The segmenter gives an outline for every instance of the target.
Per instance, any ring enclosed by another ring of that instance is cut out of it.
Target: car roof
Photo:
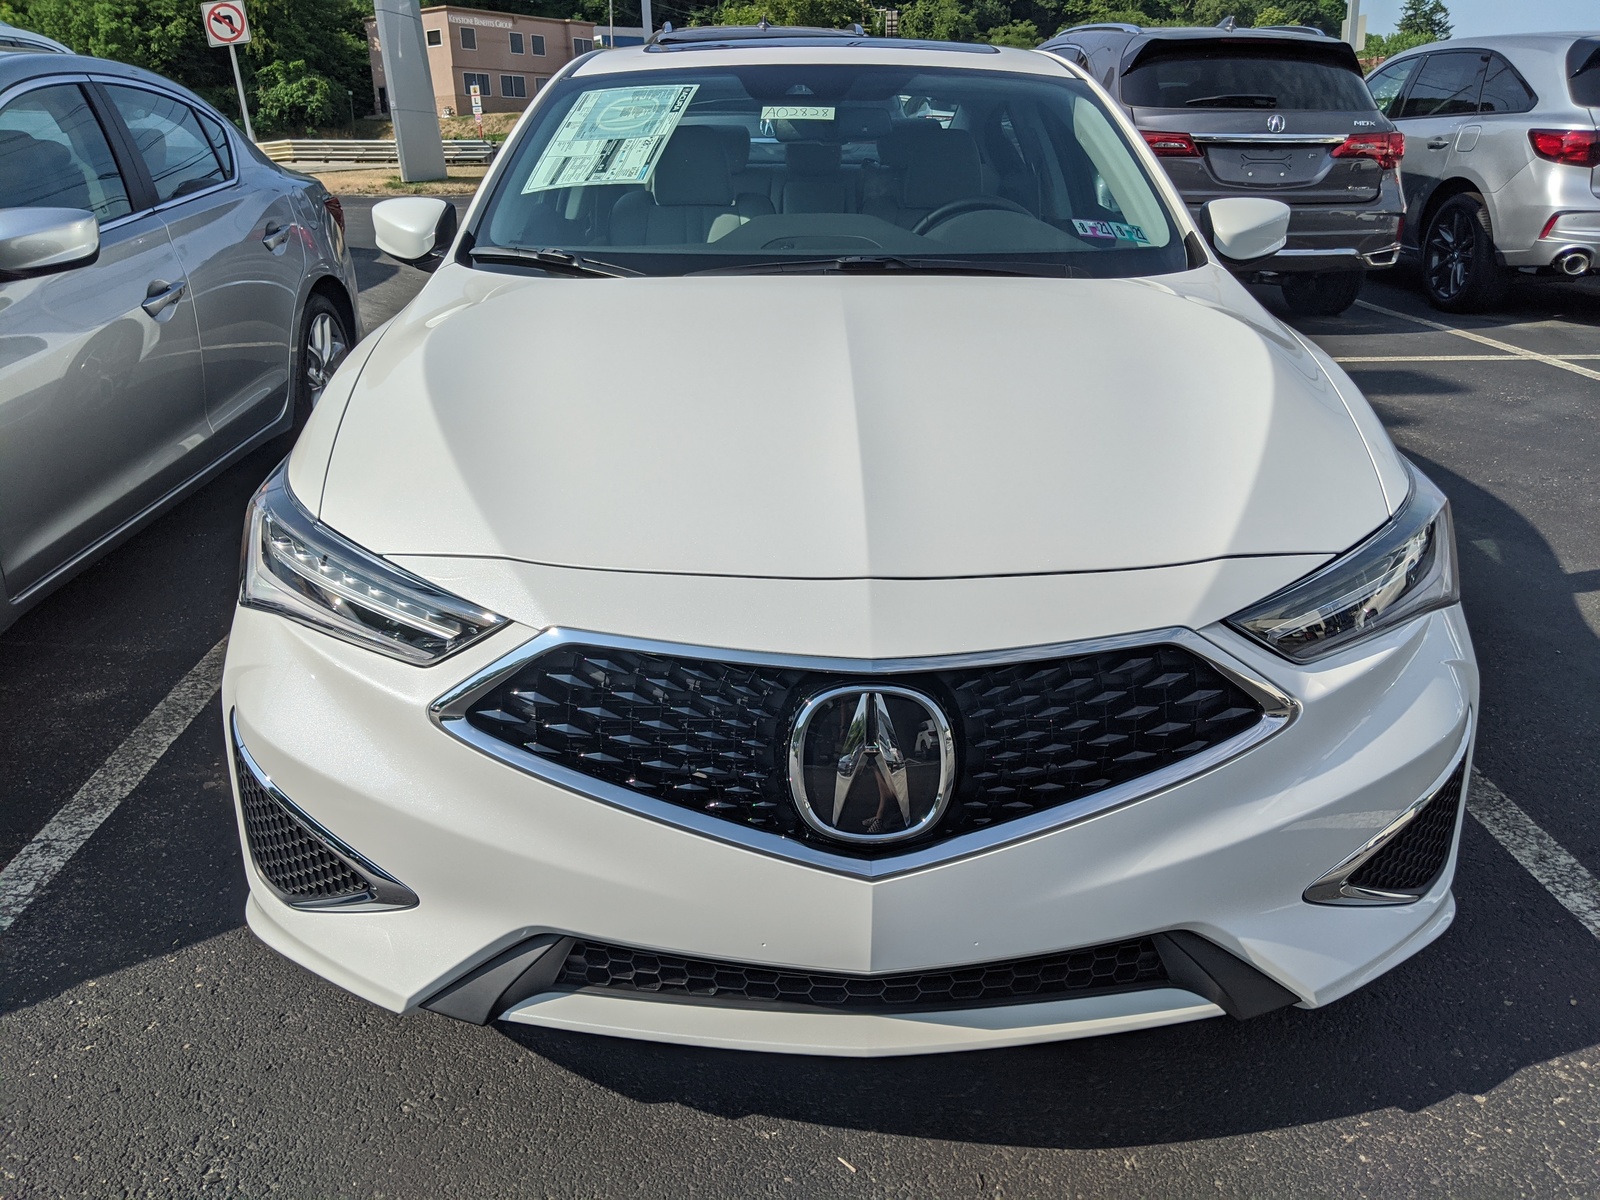
[[[1252,41],[1292,41],[1324,44],[1335,40],[1313,28],[1300,26],[1278,26],[1229,29],[1219,26],[1187,27],[1141,26],[1111,22],[1081,24],[1064,30],[1045,42],[1046,47],[1065,42],[1070,42],[1086,33],[1125,33],[1132,36],[1171,41],[1222,39]]]
[[[40,52],[62,54],[72,54],[70,48],[59,42],[40,34],[0,21],[0,38],[9,41],[13,39],[24,44],[20,46],[8,45],[1,47],[9,52],[16,53]]]
[[[24,52],[0,54],[0,91],[34,78],[59,75],[90,74],[105,77],[116,77],[138,82],[151,83],[199,100],[189,89],[144,68],[97,57],[55,52]]]
[[[578,61],[574,76],[594,76],[706,65],[731,66],[775,64],[859,64],[976,69],[1068,77],[1078,76],[1057,59],[1031,50],[974,44],[871,37],[844,31],[747,27],[670,32],[645,45],[612,49]]]
[[[1385,60],[1375,71],[1390,63],[1412,59],[1428,52],[1489,50],[1502,53],[1523,71],[1532,75],[1544,75],[1544,80],[1534,82],[1551,82],[1548,73],[1552,71],[1565,78],[1564,58],[1576,41],[1600,39],[1600,32],[1592,31],[1489,35],[1472,38],[1453,38],[1408,49]]]

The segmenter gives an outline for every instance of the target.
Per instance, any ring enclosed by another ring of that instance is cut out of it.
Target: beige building
[[[595,27],[591,22],[527,16],[449,5],[421,9],[437,111],[442,116],[472,115],[470,87],[479,86],[483,112],[521,112],[543,84],[571,59],[595,48]],[[373,80],[373,111],[380,114],[388,112],[388,98],[374,18],[367,18],[367,28]]]

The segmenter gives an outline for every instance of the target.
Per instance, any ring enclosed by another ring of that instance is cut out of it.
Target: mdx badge
[[[788,748],[790,793],[802,818],[813,829],[829,838],[852,843],[887,843],[911,838],[933,826],[945,812],[955,780],[954,738],[943,710],[931,697],[908,687],[854,685],[832,688],[809,698],[798,712]]]

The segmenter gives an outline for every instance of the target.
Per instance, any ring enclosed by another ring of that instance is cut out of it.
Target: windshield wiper
[[[1262,94],[1222,94],[1218,95],[1195,98],[1186,102],[1186,106],[1195,106],[1241,108],[1253,107],[1264,108],[1277,108],[1277,96]]]
[[[895,256],[891,255],[849,255],[814,259],[775,259],[700,270],[688,273],[694,275],[792,273],[890,273],[900,271],[953,274],[968,273],[1003,276],[1048,277],[1072,277],[1083,273],[1077,269],[1063,264]]]
[[[468,253],[474,262],[504,263],[527,265],[553,273],[585,277],[622,278],[640,276],[640,272],[602,261],[583,257],[564,250],[544,248],[487,246],[475,246]]]

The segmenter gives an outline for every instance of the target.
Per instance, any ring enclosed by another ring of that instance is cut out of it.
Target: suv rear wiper
[[[475,246],[468,253],[474,262],[504,263],[527,265],[553,273],[577,276],[619,278],[640,276],[640,272],[605,262],[576,255],[564,250],[545,248]]]
[[[899,271],[953,274],[968,273],[1003,276],[1046,277],[1072,277],[1083,273],[1077,269],[1063,264],[895,256],[891,255],[848,255],[824,258],[768,260],[688,272],[692,275],[792,273],[885,273]]]
[[[1222,94],[1195,98],[1187,101],[1185,106],[1196,107],[1200,106],[1246,108],[1252,107],[1265,108],[1277,108],[1277,96],[1262,94]]]

